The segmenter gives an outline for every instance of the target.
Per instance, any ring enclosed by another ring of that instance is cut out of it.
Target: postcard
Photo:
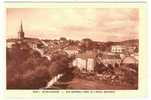
[[[6,88],[5,92],[6,96],[11,97],[56,97],[60,98],[65,97],[72,97],[76,98],[88,96],[89,98],[107,97],[111,98],[116,97],[142,97],[146,96],[147,90],[147,62],[146,58],[147,56],[146,52],[147,48],[147,36],[146,25],[147,21],[146,16],[146,3],[5,3],[6,11]]]

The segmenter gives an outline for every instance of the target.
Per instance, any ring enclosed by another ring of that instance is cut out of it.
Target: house
[[[71,55],[75,55],[78,54],[80,49],[76,46],[69,46],[65,48],[64,49],[64,50],[67,54],[71,56]]]
[[[101,55],[100,55],[97,57],[100,63],[103,63],[105,66],[112,65],[113,67],[118,66],[120,65],[121,61],[120,55],[114,54],[103,54]]]
[[[138,53],[132,53],[130,56],[134,57],[136,60],[140,60],[139,59]]]
[[[111,52],[114,53],[122,53],[124,51],[125,47],[121,45],[113,45],[111,48]]]
[[[124,59],[127,55],[124,53],[120,53],[122,54],[119,54],[121,59]]]
[[[19,40],[17,39],[7,39],[6,42],[6,47],[8,48],[12,48],[13,44],[17,43]]]
[[[94,69],[96,62],[96,53],[92,51],[86,51],[82,53],[76,55],[76,57],[73,61],[72,63],[74,67],[75,66],[77,67],[83,72],[93,72],[94,70]]]
[[[6,48],[12,48],[12,45],[16,43],[14,42],[7,42],[6,46],[8,47]]]
[[[127,46],[127,51],[130,53],[134,53],[134,52],[136,48],[136,46],[129,46],[128,48]]]

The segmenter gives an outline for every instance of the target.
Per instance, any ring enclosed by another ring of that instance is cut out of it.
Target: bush
[[[42,57],[41,57],[40,53],[29,48],[28,49],[26,45],[26,49],[23,48],[22,45],[16,44],[11,49],[7,49],[7,88],[10,89],[38,89],[46,86],[47,82],[53,77],[61,73],[63,73],[67,75],[68,71],[69,68],[68,68],[70,60],[66,55],[60,53],[56,53],[56,54],[52,56],[52,60],[51,62],[46,59],[48,58]],[[24,49],[21,49],[22,48]]]
[[[49,76],[48,68],[47,67],[39,66],[37,67],[35,68],[37,69],[28,71],[27,72],[23,74],[23,88],[26,88],[24,89],[29,88],[34,89],[38,89],[42,87],[46,86],[47,82],[52,78]]]
[[[46,85],[46,84],[51,78],[49,74],[48,68],[49,62],[38,53],[40,52],[37,52],[31,49],[32,48],[27,48],[29,46],[26,46],[26,48],[23,48],[24,47],[20,44],[15,44],[12,49],[7,49],[7,83],[7,88],[10,89],[37,89],[42,87]]]
[[[62,73],[66,73],[69,68],[69,63],[70,61],[67,56],[58,54],[59,55],[55,55],[52,59],[51,65],[49,67],[50,76],[54,77],[55,76]]]
[[[106,68],[105,65],[102,63],[98,64],[98,62],[94,68],[94,71],[100,74],[107,70],[107,66]]]

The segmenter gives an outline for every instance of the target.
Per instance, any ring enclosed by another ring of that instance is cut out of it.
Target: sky
[[[18,37],[18,33],[20,26],[21,20],[22,20],[24,32],[26,37],[33,37],[47,39],[58,39],[61,37],[66,37],[67,39],[80,40],[84,38],[89,38],[96,41],[120,41],[132,39],[138,39],[139,11],[139,9],[135,8],[79,8],[75,7],[77,8],[7,8],[7,16],[6,21],[7,19],[7,26],[6,33],[7,38],[16,38]]]

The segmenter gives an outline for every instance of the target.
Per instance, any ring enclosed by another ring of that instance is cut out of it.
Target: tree
[[[111,47],[114,43],[110,41],[109,41],[105,43],[104,46],[105,51],[111,51]]]
[[[82,39],[80,47],[83,51],[89,50],[93,49],[93,41],[91,39],[87,38],[83,39]]]
[[[15,43],[17,44],[14,44],[13,48],[7,49],[7,88],[10,89],[37,89],[42,87],[46,85],[46,84],[50,78],[49,72],[48,69],[49,62],[46,58],[42,57],[41,56],[39,53],[31,49],[27,46],[25,45],[19,44]]]
[[[25,72],[23,75],[22,82],[23,80],[22,87],[22,88],[27,89],[38,89],[46,86],[47,83],[51,78],[49,74],[48,68],[45,66],[37,66],[34,70],[30,70]]]
[[[58,54],[54,56],[53,56],[51,64],[49,67],[49,70],[50,76],[54,77],[55,76],[62,73],[62,74],[65,73],[66,73],[66,72],[69,68],[69,64],[70,60],[67,56],[59,54]]]
[[[66,41],[68,40],[64,37],[60,37],[60,40],[62,41]]]
[[[139,51],[139,49],[137,45],[134,51],[134,52],[138,53]]]
[[[94,66],[94,71],[100,74],[105,71],[107,70],[107,69],[103,63],[98,64],[97,62],[95,68]]]

